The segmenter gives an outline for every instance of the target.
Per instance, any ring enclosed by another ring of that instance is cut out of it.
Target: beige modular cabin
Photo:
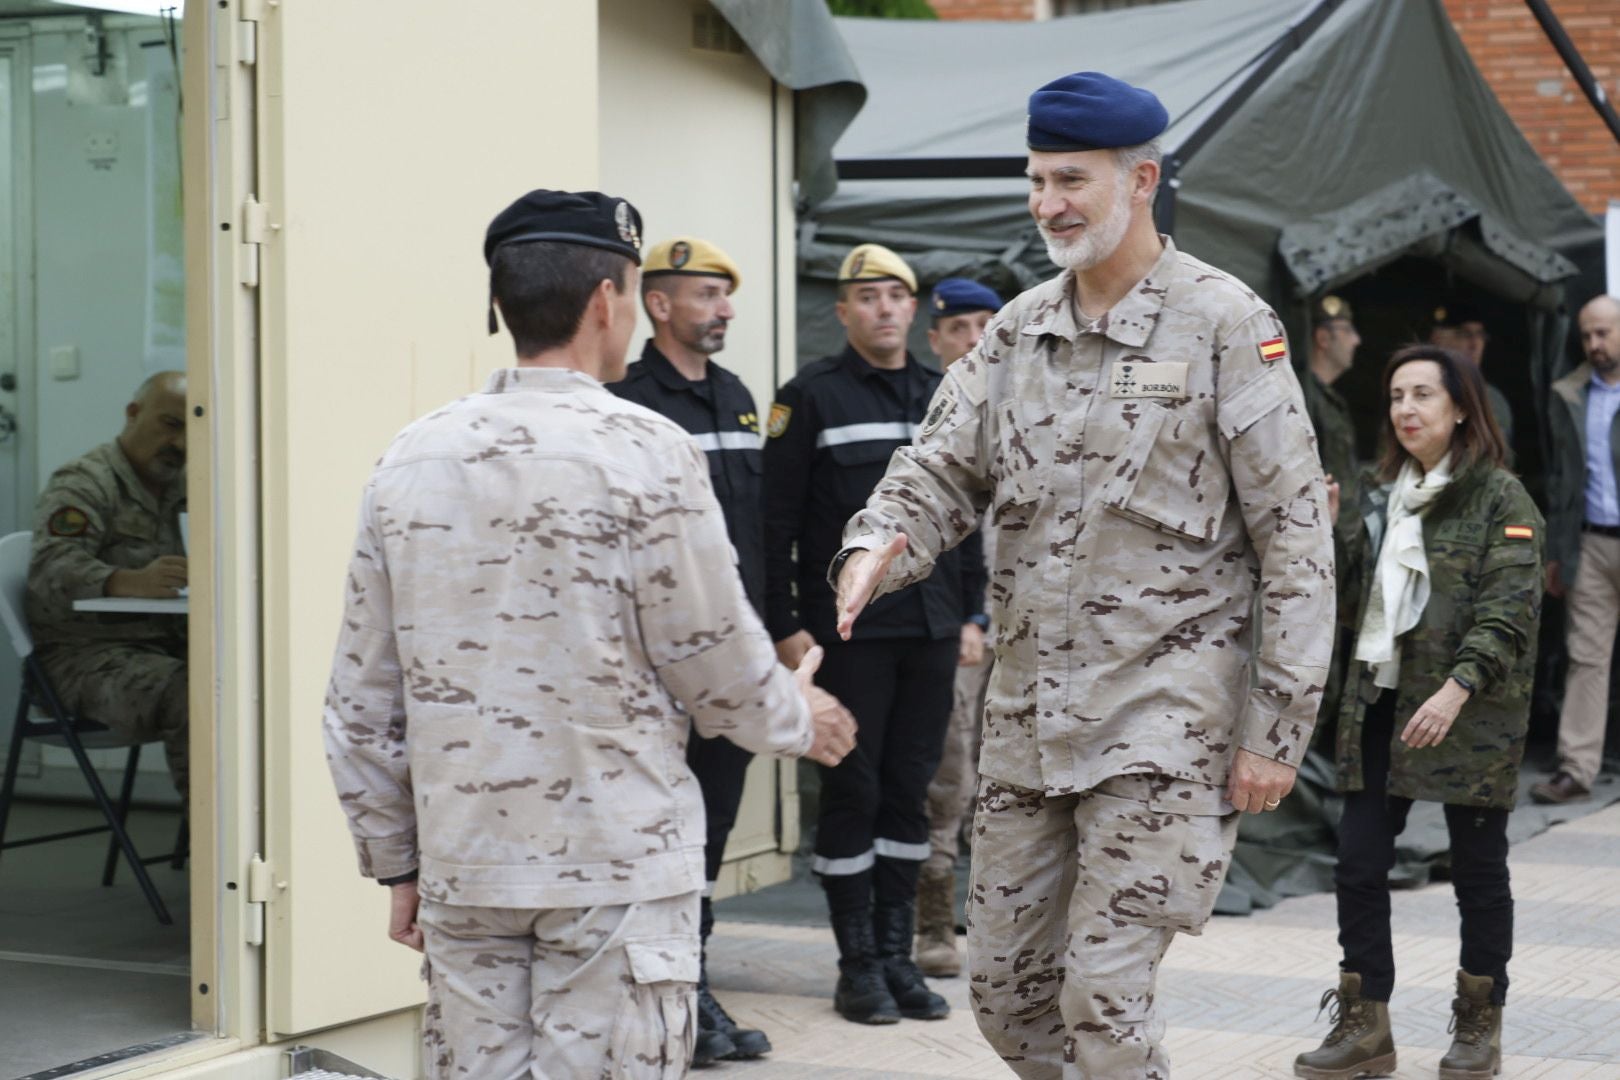
[[[597,188],[630,198],[643,212],[648,243],[680,230],[713,239],[736,257],[745,275],[724,363],[744,376],[762,406],[794,366],[795,93],[784,84],[787,26],[829,24],[819,0],[752,5],[736,0],[480,0],[454,5],[412,0],[186,0],[173,19],[125,13],[163,0],[0,0],[0,126],[10,146],[2,203],[0,407],[1,532],[28,528],[33,498],[56,466],[116,434],[129,393],[146,372],[183,365],[188,374],[191,749],[190,864],[151,868],[178,926],[161,928],[124,871],[110,890],[99,886],[101,836],[5,851],[0,868],[0,991],[24,1010],[0,1016],[0,1074],[107,1076],[253,1080],[290,1075],[289,1047],[315,1046],[387,1077],[418,1077],[419,957],[385,938],[386,890],[361,879],[322,754],[320,716],[360,488],[372,463],[397,429],[436,404],[470,391],[509,359],[508,339],[486,335],[482,229],[496,210],[530,187]],[[720,887],[724,894],[784,880],[799,833],[793,768],[756,760]],[[24,758],[19,792],[44,818],[85,816],[67,759],[49,747]],[[131,829],[147,854],[170,842],[180,812],[155,748],[141,771]],[[101,753],[102,774],[114,785],[120,760]],[[770,71],[742,35],[767,43]]]

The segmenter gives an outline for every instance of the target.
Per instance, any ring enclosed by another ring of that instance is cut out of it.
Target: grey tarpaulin
[[[712,0],[715,5],[775,81],[795,91],[795,165],[800,199],[811,206],[831,195],[838,182],[830,151],[839,137],[861,109],[867,93],[854,64],[836,30],[823,0],[774,0],[768,4],[752,0]]]
[[[998,23],[835,20],[869,94],[866,106],[837,143],[835,156],[845,162],[881,160],[902,174],[908,159],[1021,159],[1027,94],[1043,82],[1074,70],[1099,69],[1156,91],[1173,117],[1163,143],[1170,156],[1257,70],[1274,42],[1315,12],[1332,11],[1180,168],[1174,219],[1177,246],[1239,276],[1277,307],[1298,342],[1307,298],[1365,277],[1396,260],[1418,257],[1501,306],[1495,318],[1517,322],[1521,353],[1494,362],[1524,364],[1520,380],[1539,410],[1552,377],[1566,364],[1567,283],[1602,257],[1602,230],[1537,155],[1487,88],[1437,0],[1188,0],[1034,23]],[[921,179],[841,180],[836,194],[801,217],[799,253],[799,362],[841,349],[844,336],[832,313],[835,269],[850,245],[883,242],[913,263],[925,289],[941,276],[967,273],[1011,294],[1054,273],[1028,217],[1025,181],[974,165],[955,172],[935,162]],[[1304,767],[1298,792],[1281,813],[1249,819],[1221,907],[1227,912],[1330,886],[1336,799],[1331,793],[1331,766],[1318,757]],[[1420,879],[1445,840],[1423,807],[1403,841],[1401,874]],[[1522,807],[1513,830],[1538,828],[1547,812]],[[911,347],[926,358],[925,320],[918,320]],[[1408,297],[1410,309],[1427,311],[1435,296]]]

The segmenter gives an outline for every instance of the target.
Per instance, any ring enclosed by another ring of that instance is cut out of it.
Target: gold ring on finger
[[[1272,800],[1266,801],[1264,805],[1267,810],[1276,809],[1280,804],[1280,799],[1276,800]]]

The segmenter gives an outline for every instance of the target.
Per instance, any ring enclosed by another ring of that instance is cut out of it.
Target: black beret
[[[930,310],[931,316],[936,319],[963,313],[984,310],[995,312],[1001,309],[1002,301],[996,292],[981,283],[963,278],[955,277],[940,280],[933,289]]]
[[[1166,130],[1169,120],[1167,111],[1154,94],[1098,72],[1078,72],[1050,82],[1032,93],[1028,105],[1027,147],[1033,151],[1066,152],[1127,147],[1148,142]]]
[[[497,249],[507,244],[547,241],[591,246],[623,255],[639,265],[642,221],[638,211],[626,200],[593,191],[568,192],[537,189],[521,197],[497,215],[487,229],[483,249],[486,263],[491,263]]]

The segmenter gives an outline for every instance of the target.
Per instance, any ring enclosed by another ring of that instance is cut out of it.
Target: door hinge
[[[241,212],[240,231],[241,256],[240,263],[240,282],[248,287],[257,288],[260,282],[260,256],[266,230],[266,209],[253,195],[248,195],[244,201]]]
[[[238,39],[237,61],[248,66],[256,65],[258,54],[258,27],[262,19],[267,4],[266,0],[239,0]]]
[[[244,899],[246,903],[245,933],[247,944],[255,946],[263,946],[265,938],[266,907],[273,890],[271,869],[257,852],[249,861]]]

